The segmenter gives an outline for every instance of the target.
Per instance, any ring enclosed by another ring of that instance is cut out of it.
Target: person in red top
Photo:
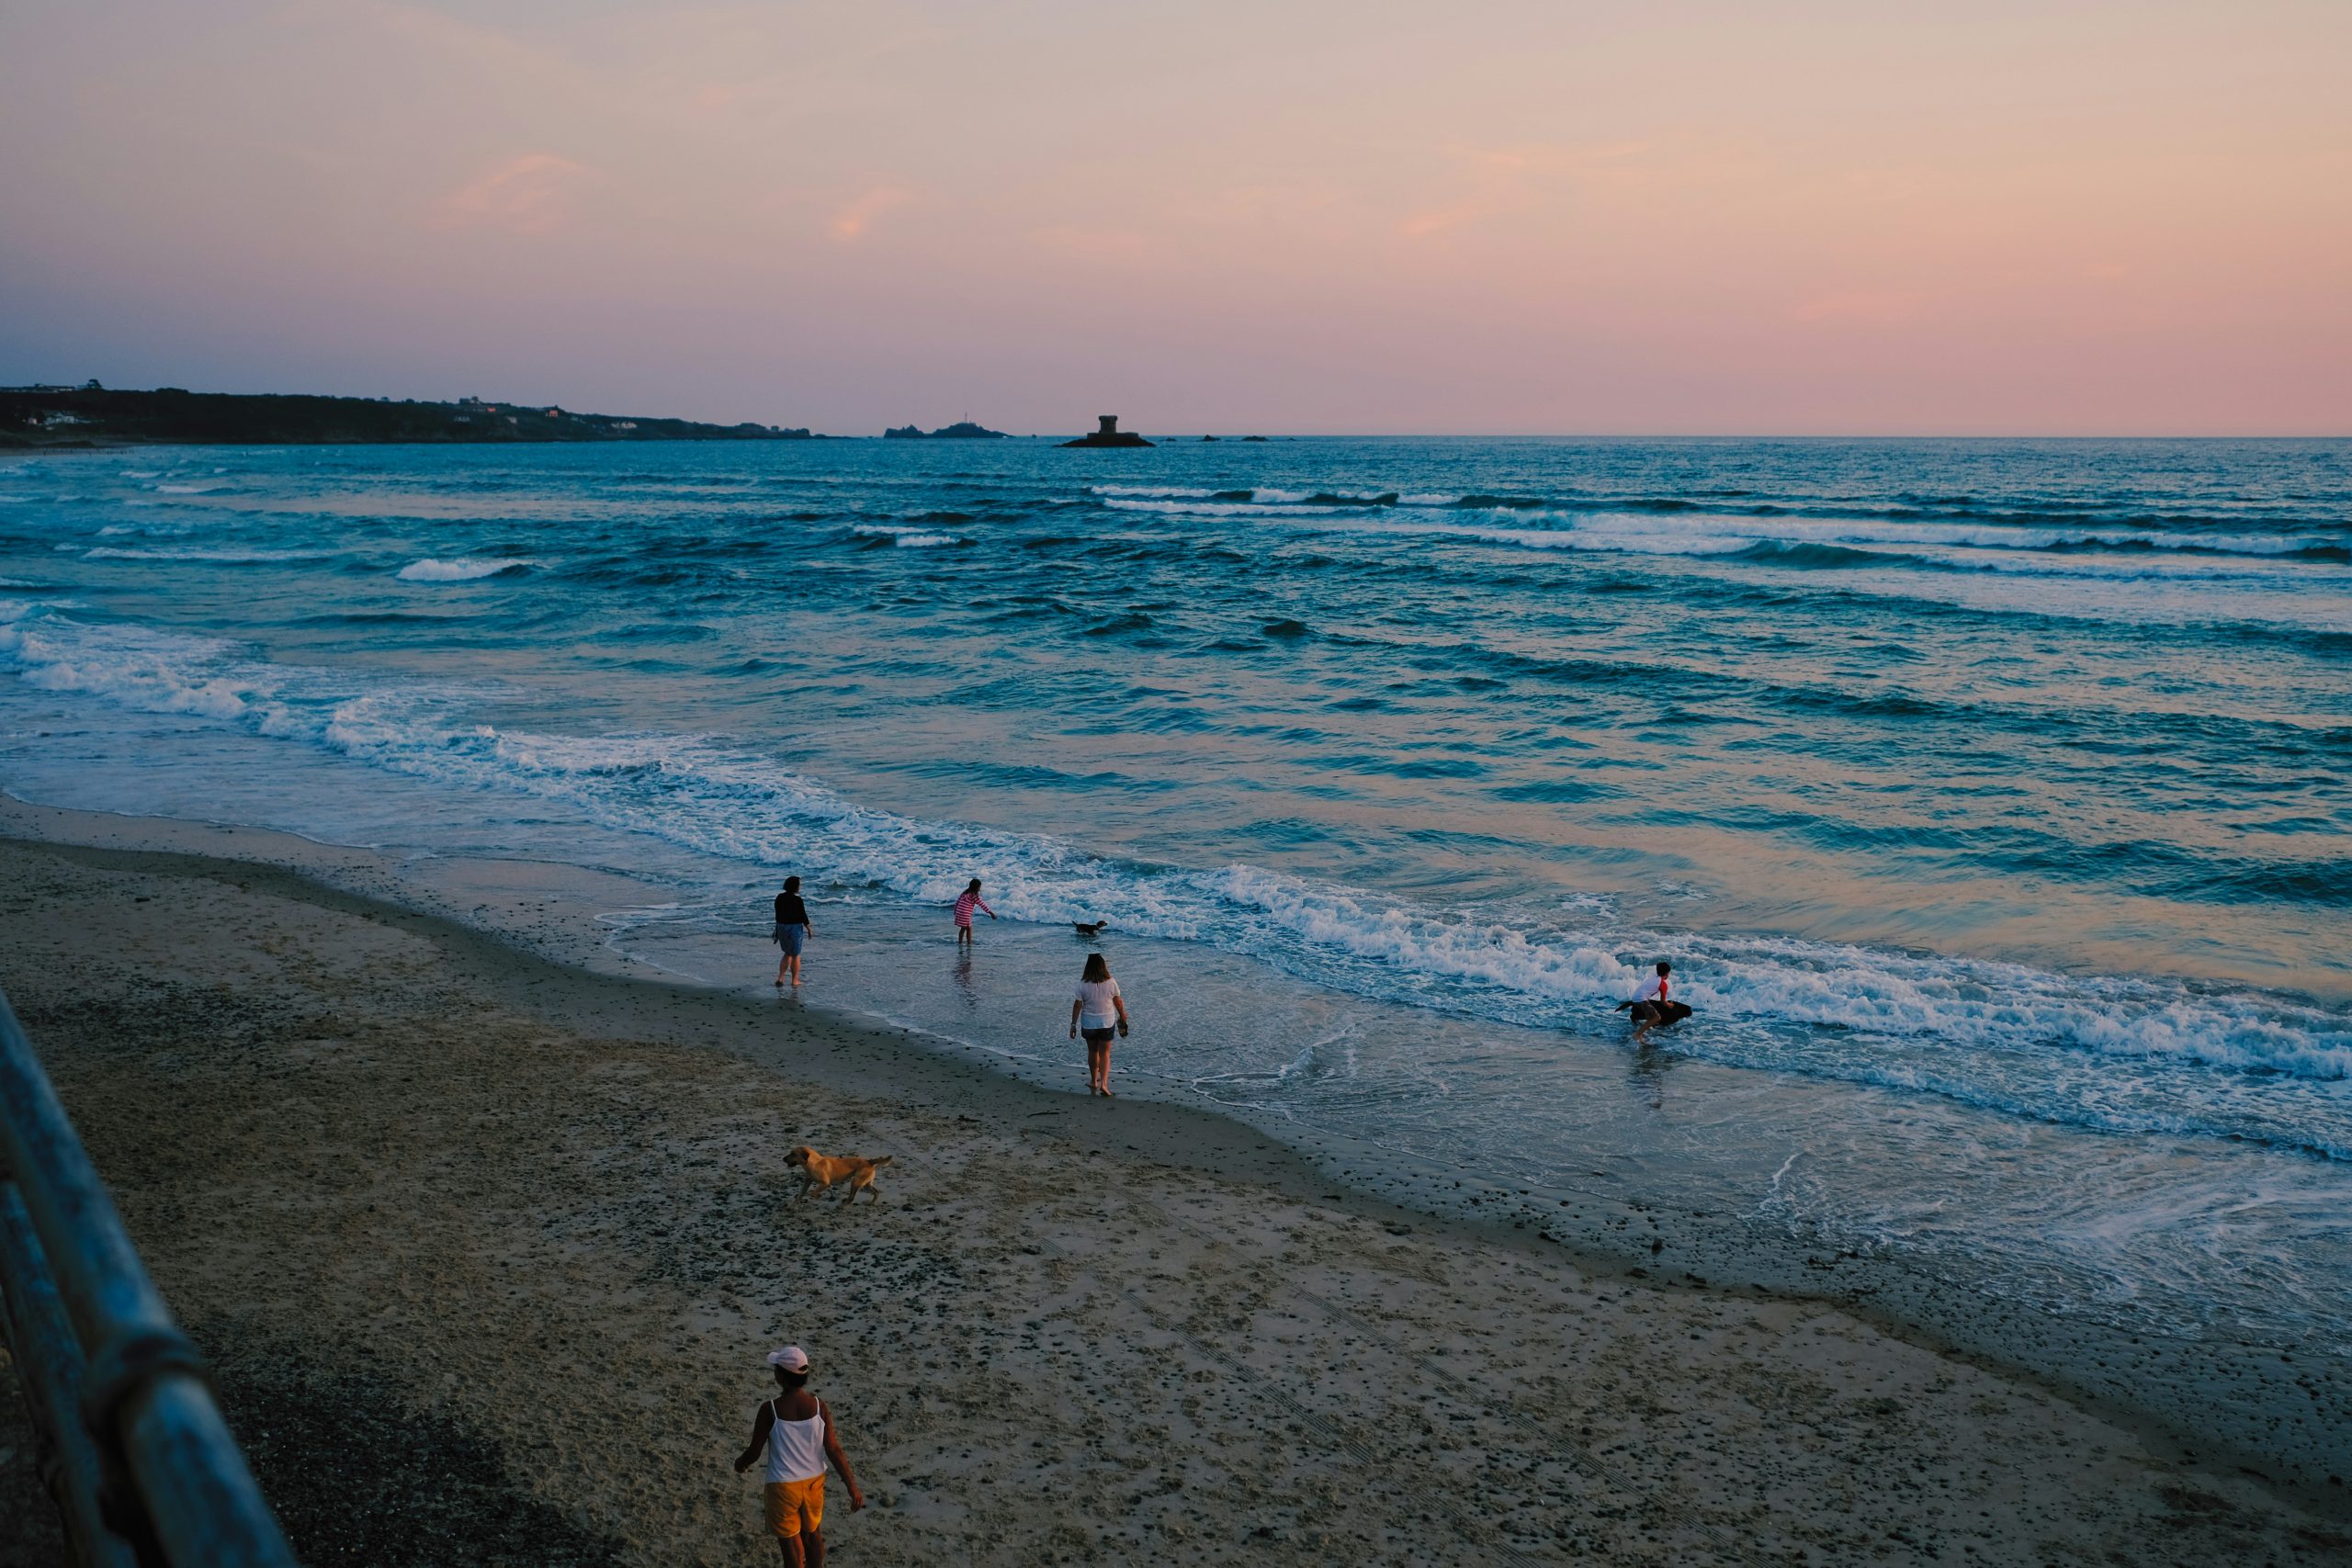
[[[1661,960],[1657,964],[1654,977],[1645,984],[1634,998],[1618,1003],[1615,1010],[1631,1010],[1631,1018],[1636,1026],[1634,1038],[1637,1043],[1644,1039],[1651,1026],[1669,1025],[1690,1015],[1691,1010],[1688,1006],[1671,1001],[1669,993],[1671,964]]]
[[[975,876],[953,905],[958,948],[971,943],[973,937],[972,916],[975,909],[986,914],[993,920],[997,916],[980,898],[982,881]]]

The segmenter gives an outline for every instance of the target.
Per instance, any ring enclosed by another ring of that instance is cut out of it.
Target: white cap
[[[779,1367],[790,1371],[800,1372],[808,1371],[809,1366],[808,1359],[803,1350],[796,1346],[787,1346],[769,1353],[765,1359],[770,1367]]]

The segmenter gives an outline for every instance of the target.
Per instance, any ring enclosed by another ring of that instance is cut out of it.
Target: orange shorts
[[[824,1503],[824,1478],[822,1474],[804,1480],[765,1483],[765,1518],[769,1530],[777,1537],[797,1537],[805,1532],[814,1534],[821,1529]]]

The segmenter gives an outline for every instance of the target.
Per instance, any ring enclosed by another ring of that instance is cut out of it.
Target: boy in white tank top
[[[1616,1010],[1631,1010],[1631,1016],[1636,1026],[1634,1037],[1635,1043],[1643,1043],[1653,1025],[1670,1025],[1688,1016],[1690,1009],[1672,1002],[1670,997],[1671,963],[1660,960],[1656,965],[1654,976],[1632,999],[1616,1004]]]
[[[766,1527],[776,1539],[786,1568],[822,1568],[825,1552],[821,1534],[826,1462],[839,1472],[848,1491],[852,1512],[863,1510],[864,1497],[833,1429],[829,1406],[806,1390],[810,1363],[799,1347],[786,1347],[766,1357],[782,1393],[763,1404],[755,1416],[751,1442],[734,1463],[739,1475],[765,1456],[764,1495]]]

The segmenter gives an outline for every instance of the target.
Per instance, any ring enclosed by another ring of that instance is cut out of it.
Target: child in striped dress
[[[982,881],[975,876],[954,904],[954,917],[959,948],[970,943],[973,939],[972,915],[975,909],[987,914],[992,920],[998,918],[980,898]]]

